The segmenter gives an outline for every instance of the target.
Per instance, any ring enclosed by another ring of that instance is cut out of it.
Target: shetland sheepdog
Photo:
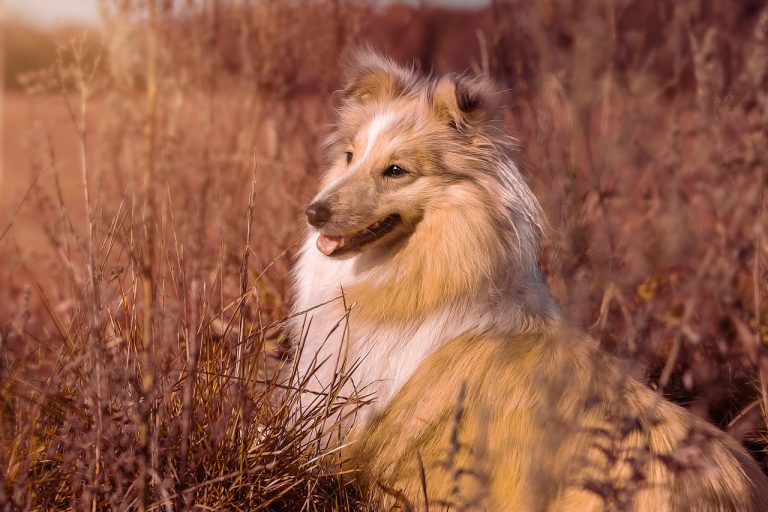
[[[311,228],[294,269],[295,305],[289,328],[296,345],[295,368],[302,386],[302,404],[343,398],[349,407],[331,408],[335,439],[361,485],[384,508],[514,511],[745,511],[768,510],[768,481],[750,455],[731,437],[630,378],[623,363],[599,350],[596,341],[563,322],[538,268],[538,243],[543,218],[538,202],[521,176],[502,123],[500,93],[486,79],[454,75],[427,77],[370,51],[359,52],[349,67],[333,132],[327,141],[328,169],[305,215]]]

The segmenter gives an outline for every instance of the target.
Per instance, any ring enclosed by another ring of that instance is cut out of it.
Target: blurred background
[[[110,502],[122,476],[98,477],[125,460],[100,452],[102,473],[78,469],[73,453],[88,454],[106,434],[87,421],[76,427],[51,420],[38,435],[39,449],[24,444],[25,434],[41,426],[22,419],[32,405],[94,416],[91,367],[117,368],[97,389],[119,390],[104,417],[115,419],[113,443],[129,451],[137,431],[114,418],[138,396],[156,397],[154,449],[176,461],[172,471],[155,459],[152,468],[164,477],[150,484],[153,494],[204,478],[211,465],[179,473],[183,430],[178,424],[181,374],[193,370],[195,409],[221,390],[196,372],[202,366],[222,374],[267,371],[243,355],[265,352],[277,361],[284,338],[278,326],[290,303],[289,267],[303,228],[302,207],[311,196],[324,165],[320,141],[329,132],[342,59],[350,49],[367,44],[426,72],[487,74],[505,91],[507,131],[518,139],[520,162],[549,219],[540,257],[547,278],[567,317],[597,337],[606,349],[637,361],[635,376],[742,439],[759,459],[765,461],[768,357],[768,210],[764,197],[768,177],[768,4],[763,0],[535,0],[368,2],[345,0],[6,0],[3,24],[2,168],[0,175],[0,369],[5,408],[2,442],[17,459],[4,455],[5,494],[26,503]],[[151,350],[153,384],[133,389],[125,383],[148,371],[140,357]],[[200,434],[230,421],[209,412]],[[94,484],[78,495],[74,474]],[[221,505],[232,497],[224,491],[209,503]],[[66,406],[39,398],[65,397]],[[212,456],[198,445],[200,461]]]

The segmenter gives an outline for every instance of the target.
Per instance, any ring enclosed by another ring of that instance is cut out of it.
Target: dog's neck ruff
[[[294,312],[308,311],[291,319],[291,334],[295,340],[304,340],[302,353],[298,355],[297,368],[300,375],[312,374],[309,384],[312,392],[327,392],[334,376],[345,369],[354,368],[347,391],[374,397],[375,403],[358,413],[358,424],[365,424],[368,418],[387,404],[414,373],[423,360],[444,344],[460,336],[485,333],[514,334],[546,324],[557,317],[558,313],[546,287],[536,272],[507,271],[509,263],[503,258],[497,268],[489,266],[498,255],[492,251],[509,251],[505,243],[494,247],[471,247],[471,241],[487,242],[472,223],[458,227],[474,234],[457,241],[453,249],[469,246],[473,254],[484,254],[489,261],[483,262],[471,254],[459,254],[443,261],[433,245],[447,234],[439,229],[446,221],[439,211],[433,219],[425,218],[425,222],[435,221],[436,225],[424,224],[396,255],[372,263],[365,253],[339,258],[325,256],[316,247],[318,234],[314,233],[305,240],[294,274],[296,290]]]

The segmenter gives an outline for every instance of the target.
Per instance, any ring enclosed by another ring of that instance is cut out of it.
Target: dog
[[[543,214],[517,166],[512,141],[504,132],[500,93],[487,79],[457,75],[428,77],[370,51],[360,51],[348,67],[334,128],[327,142],[328,169],[306,213],[310,229],[294,270],[295,299],[289,329],[295,344],[294,368],[302,387],[302,408],[325,400],[330,413],[325,428],[365,492],[383,508],[512,511],[749,511],[768,510],[768,480],[748,452],[729,436],[629,377],[625,363],[599,350],[597,342],[564,322],[537,266]]]

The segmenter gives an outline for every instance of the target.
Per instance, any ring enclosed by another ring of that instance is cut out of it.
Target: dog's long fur
[[[374,398],[354,415],[339,414],[342,438],[349,444],[344,452],[364,487],[379,495],[383,505],[399,500],[419,509],[451,503],[463,510],[526,511],[654,510],[745,511],[768,509],[768,481],[747,452],[731,438],[628,377],[621,363],[598,350],[595,341],[563,323],[536,266],[541,217],[537,201],[517,170],[509,138],[504,135],[497,91],[485,80],[455,76],[425,77],[370,52],[361,52],[350,66],[335,129],[328,143],[329,169],[312,204],[325,206],[331,217],[312,220],[320,227],[309,234],[295,270],[296,295],[291,330],[299,351],[296,364],[309,400],[330,390],[335,379],[352,371],[341,393]]]

